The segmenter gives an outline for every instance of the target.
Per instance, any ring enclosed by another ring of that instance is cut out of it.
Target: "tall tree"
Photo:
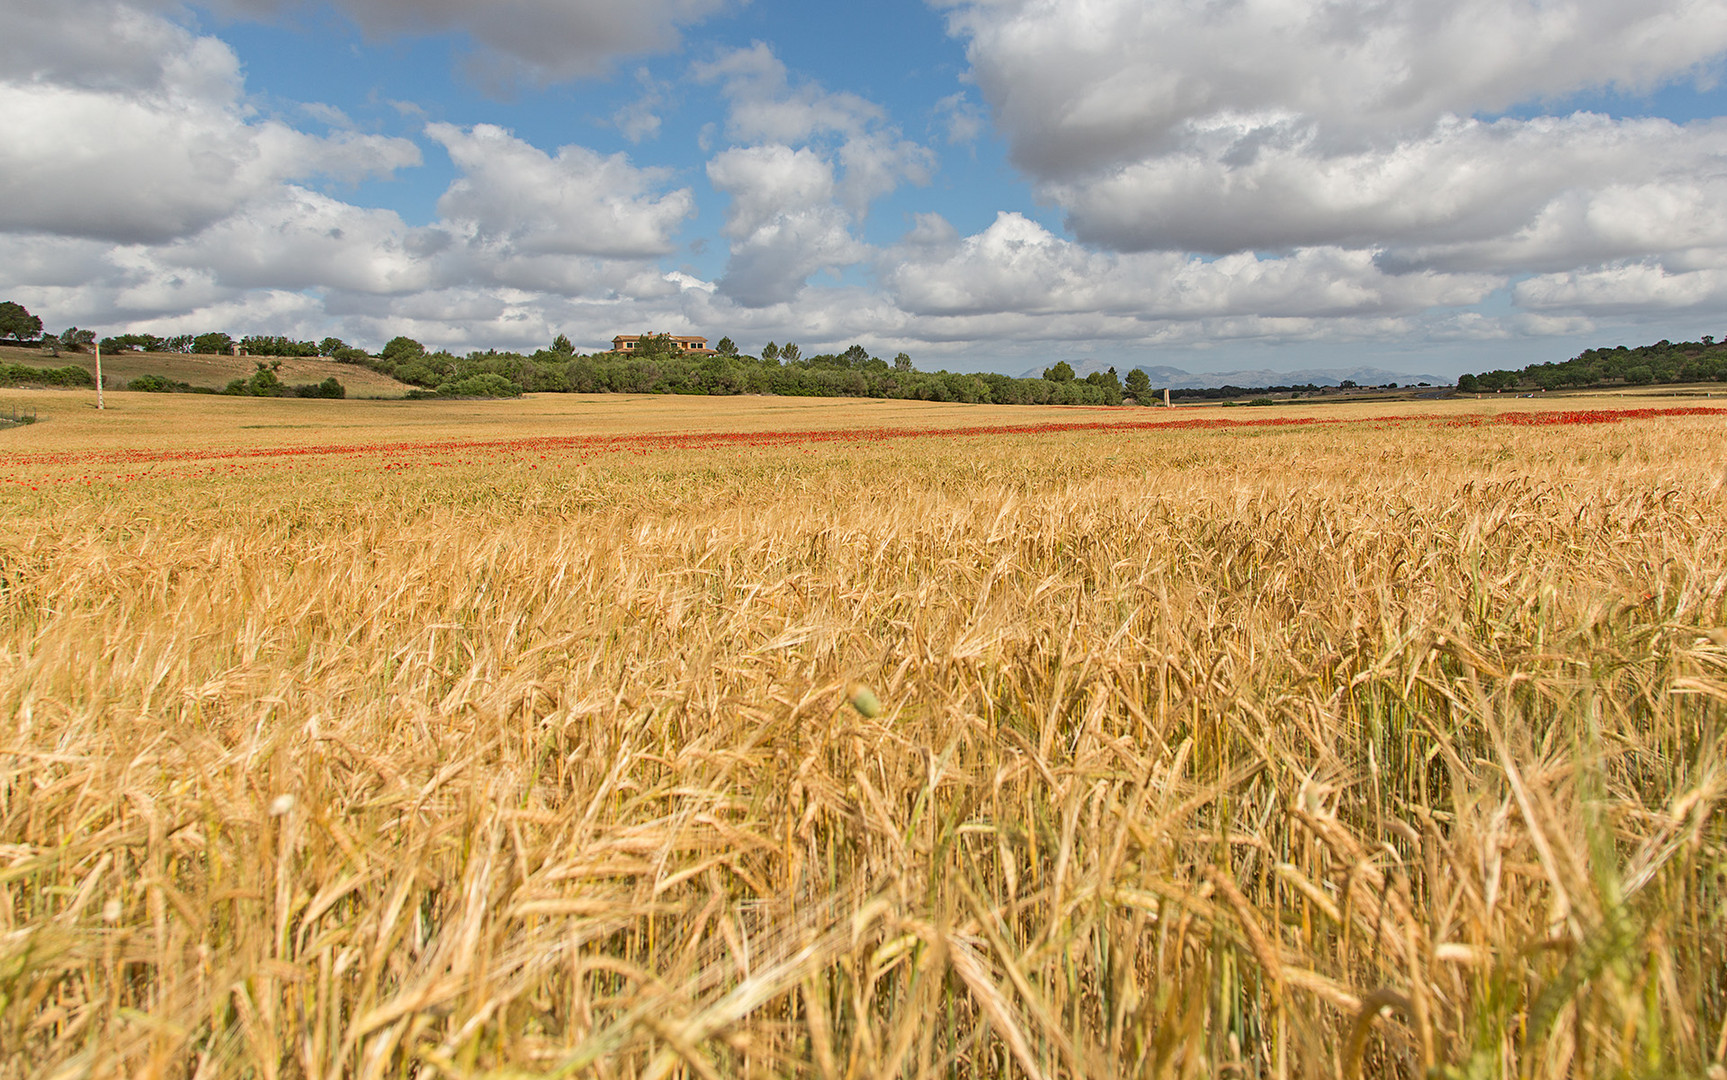
[[[426,352],[425,346],[413,339],[403,336],[397,336],[386,343],[380,354],[381,358],[388,361],[401,362],[424,356]]]
[[[1120,392],[1121,386],[1114,367],[1110,367],[1106,372],[1094,372],[1087,376],[1085,381],[1093,385],[1109,388]]]
[[[192,352],[198,354],[211,354],[218,355],[229,354],[233,351],[234,341],[228,333],[215,331],[197,335],[192,342]]]
[[[681,352],[668,333],[653,334],[643,333],[630,354],[639,359],[661,360],[673,357]]]
[[[41,335],[42,323],[40,318],[30,313],[24,306],[12,301],[0,302],[0,335],[17,340],[35,340]]]

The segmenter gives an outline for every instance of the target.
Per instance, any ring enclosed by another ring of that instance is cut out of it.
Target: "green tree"
[[[192,340],[191,351],[198,354],[228,354],[232,352],[234,344],[233,340],[226,332],[211,332],[198,335]]]
[[[727,357],[736,357],[739,353],[738,347],[732,339],[727,336],[721,338],[715,346],[715,350],[719,355]]]
[[[317,384],[303,384],[292,387],[292,395],[301,398],[316,398],[341,399],[345,397],[345,389],[338,379],[331,375]]]
[[[797,362],[800,358],[801,352],[798,346],[794,343],[789,342],[780,349],[780,357],[784,362],[791,363]]]
[[[115,354],[135,350],[147,352],[160,352],[164,341],[153,335],[145,333],[130,333],[103,338],[100,343],[103,354]]]
[[[654,334],[642,333],[629,355],[637,359],[650,360],[665,360],[679,355],[681,351],[668,333]]]
[[[559,333],[554,339],[551,346],[551,352],[564,356],[572,356],[575,352],[572,342],[565,334]]]
[[[396,336],[386,343],[380,353],[380,358],[393,363],[406,361],[425,356],[427,351],[421,343],[405,336]]]
[[[893,367],[895,371],[908,373],[914,371],[913,362],[910,356],[906,353],[902,351],[895,355],[893,362]]]
[[[1113,390],[1119,393],[1121,389],[1121,385],[1114,367],[1110,367],[1106,372],[1094,372],[1087,376],[1085,381],[1093,385]]]
[[[1142,401],[1150,391],[1150,379],[1145,371],[1136,367],[1129,371],[1125,381],[1124,388],[1126,393]]]
[[[337,352],[348,347],[342,339],[331,336],[321,340],[318,345],[318,354],[325,357],[334,357]]]
[[[441,396],[479,398],[504,397],[520,397],[522,390],[504,376],[487,372],[445,382],[437,387],[437,393]]]
[[[225,393],[247,396],[274,397],[284,396],[286,388],[281,382],[277,373],[281,365],[281,360],[274,360],[267,364],[262,361],[255,361],[256,370],[249,378],[232,380],[226,388]]]
[[[1479,392],[1480,386],[1476,375],[1472,374],[1462,374],[1457,381],[1457,391],[1467,393],[1474,393]]]
[[[41,318],[31,314],[24,306],[12,301],[0,302],[0,335],[17,340],[36,340],[40,335],[42,328]]]
[[[94,331],[70,327],[59,335],[61,346],[69,352],[81,352],[96,342],[96,335]]]
[[[761,354],[761,359],[771,363],[777,363],[780,358],[780,349],[778,345],[770,340],[763,348]]]
[[[1043,371],[1042,376],[1045,380],[1061,383],[1072,382],[1075,378],[1075,372],[1071,365],[1064,360]]]
[[[438,386],[442,380],[442,375],[427,364],[424,357],[413,357],[396,365],[391,373],[393,377],[399,381],[419,386],[430,388]]]

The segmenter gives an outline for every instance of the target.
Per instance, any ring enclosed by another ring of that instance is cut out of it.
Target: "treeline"
[[[322,357],[350,360],[365,358],[365,350],[351,347],[338,338],[328,337],[318,342],[300,341],[277,335],[250,335],[237,340],[222,331],[164,336],[145,333],[126,333],[97,339],[95,331],[71,327],[57,334],[44,332],[42,319],[14,301],[0,301],[0,340],[12,345],[38,348],[54,356],[61,352],[82,353],[97,345],[104,354],[119,354],[135,351],[161,353],[232,355],[237,352],[264,357]]]
[[[1588,349],[1569,360],[1531,365],[1520,370],[1503,369],[1460,376],[1456,389],[1466,393],[1528,389],[1588,388],[1716,381],[1727,381],[1727,342],[1717,343],[1713,335],[1705,335],[1699,341],[1675,343],[1664,339],[1651,345]]]
[[[1119,405],[1124,390],[1112,371],[1079,379],[1052,369],[1046,378],[1018,379],[1003,375],[917,371],[903,352],[890,363],[855,345],[841,353],[802,356],[796,345],[764,347],[762,357],[742,355],[724,338],[715,356],[683,353],[666,337],[644,339],[632,353],[577,354],[562,335],[551,347],[528,354],[490,350],[459,357],[444,351],[430,352],[412,339],[399,337],[386,344],[378,356],[348,360],[436,394],[448,396],[484,396],[475,380],[490,376],[520,392],[543,392],[726,395],[752,394],[821,397],[873,397],[973,403]]]
[[[212,355],[231,355],[237,352],[256,357],[301,358],[317,357],[352,360],[366,356],[364,349],[352,348],[339,338],[328,337],[319,342],[301,341],[274,335],[249,335],[236,340],[224,332],[209,332],[203,334],[162,337],[143,333],[130,333],[102,338],[99,345],[106,355],[132,351]]]
[[[1229,384],[1217,387],[1197,387],[1175,388],[1170,391],[1171,401],[1209,401],[1232,400],[1243,397],[1254,396],[1317,394],[1328,392],[1332,389],[1310,383],[1298,385],[1259,387],[1242,387]],[[1345,380],[1348,385],[1336,388],[1340,390],[1354,389],[1356,385],[1353,381]]]

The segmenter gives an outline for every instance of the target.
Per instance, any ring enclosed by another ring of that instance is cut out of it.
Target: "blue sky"
[[[1064,358],[1209,370],[1371,367],[1442,375],[1561,358],[1592,345],[1727,335],[1727,93],[1720,87],[1727,12],[1682,0],[1248,0],[1207,6],[1178,0],[890,0],[866,6],[762,0],[494,0],[338,0],[310,6],[283,0],[3,0],[10,32],[0,47],[0,108],[17,121],[0,151],[0,289],[55,327],[339,336],[371,347],[400,332],[449,349],[537,347],[562,331],[587,348],[646,328],[840,349],[856,340],[880,355],[909,351],[921,367],[1020,372]]]

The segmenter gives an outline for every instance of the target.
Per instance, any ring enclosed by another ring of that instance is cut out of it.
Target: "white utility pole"
[[[98,400],[97,405],[98,410],[104,410],[103,383],[101,361],[101,353],[99,339],[95,344],[95,358],[97,393]]]

